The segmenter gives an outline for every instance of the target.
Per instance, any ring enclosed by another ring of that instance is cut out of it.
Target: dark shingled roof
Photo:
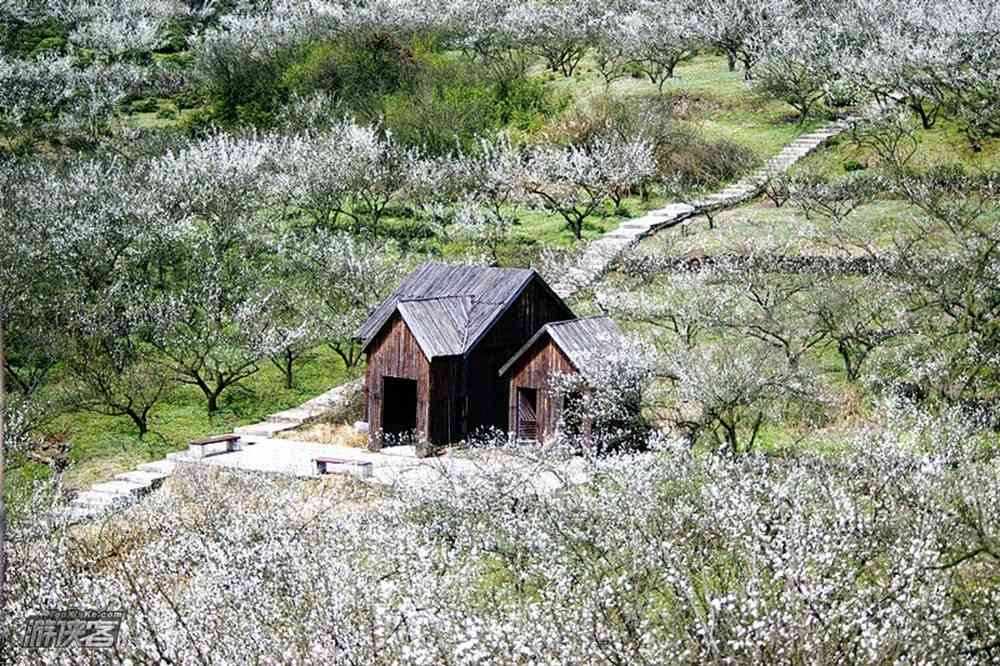
[[[386,300],[382,302],[355,334],[366,348],[392,315],[398,311],[428,358],[466,354],[472,349],[533,279],[538,278],[541,284],[548,288],[534,270],[444,264],[431,262],[418,266]],[[566,307],[566,313],[572,317],[572,312]],[[553,297],[562,302],[549,288]]]
[[[584,375],[588,375],[595,359],[600,359],[621,349],[624,336],[617,324],[609,316],[596,317],[555,322],[543,326],[500,370],[498,374],[503,375],[544,335],[548,335],[566,355],[574,367]]]

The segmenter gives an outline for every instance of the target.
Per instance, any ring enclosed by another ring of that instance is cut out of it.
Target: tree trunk
[[[727,57],[728,71],[734,72],[736,68],[736,58],[735,54],[730,51],[727,51]]]
[[[206,392],[207,404],[207,411],[210,416],[218,411],[218,402],[219,392],[208,391]]]
[[[5,414],[6,404],[5,375],[4,322],[2,314],[0,314],[0,610],[5,612],[6,606],[6,510],[4,497],[5,483],[5,431],[6,425]]]
[[[127,416],[131,419],[138,430],[138,436],[139,440],[142,440],[148,432],[148,412],[139,412],[130,408],[125,411]]]
[[[294,358],[292,350],[288,349],[286,352],[286,363],[285,370],[286,388],[290,390],[294,388]]]

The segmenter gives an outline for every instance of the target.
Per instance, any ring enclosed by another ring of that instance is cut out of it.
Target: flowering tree
[[[666,81],[673,78],[676,66],[694,54],[696,29],[694,13],[681,3],[667,3],[644,1],[639,3],[635,11],[621,18],[627,35],[628,51],[639,65],[642,71],[661,92]]]
[[[318,229],[291,234],[283,238],[278,249],[282,280],[290,294],[287,304],[295,309],[295,320],[307,325],[315,334],[305,339],[322,340],[339,356],[348,368],[354,368],[361,358],[361,349],[354,337],[355,332],[380,302],[386,297],[402,274],[399,255],[383,243],[359,238],[346,233]]]
[[[182,382],[198,387],[205,395],[209,413],[218,410],[221,393],[258,371],[258,362],[280,353],[304,333],[301,328],[286,328],[277,314],[280,305],[277,290],[267,284],[273,269],[267,243],[275,232],[273,219],[260,214],[272,195],[271,185],[284,144],[276,137],[233,138],[219,135],[168,153],[150,163],[150,180],[157,195],[154,207],[171,232],[157,269],[170,275],[170,281],[149,283],[143,299],[145,323],[153,333],[149,342],[157,351],[158,360]]]
[[[792,16],[794,4],[788,0],[711,0],[698,4],[696,9],[698,34],[702,39],[727,53],[731,72],[737,62],[743,65],[745,78],[750,81],[753,77],[753,69],[762,54],[766,52],[771,41],[781,34],[784,27]]]
[[[592,44],[596,19],[593,2],[577,2],[561,4],[546,3],[529,0],[518,5],[507,16],[515,27],[517,41],[527,44],[528,48],[545,60],[548,67],[552,72],[561,72],[566,78],[571,77]]]
[[[530,154],[526,172],[526,188],[529,194],[545,208],[561,216],[576,238],[581,240],[585,220],[599,210],[609,198],[619,203],[626,192],[637,188],[655,174],[656,167],[651,146],[642,138],[624,142],[610,137],[598,137],[588,146],[542,147]]]
[[[626,450],[644,446],[647,428],[642,411],[654,400],[653,380],[657,373],[659,362],[654,348],[641,340],[628,339],[613,354],[584,356],[580,361],[586,368],[586,373],[556,374],[546,389],[557,403],[562,405],[557,426],[557,434],[549,445],[570,450],[583,444],[590,453]]]
[[[754,90],[766,98],[776,98],[786,102],[798,112],[799,124],[804,123],[816,105],[828,97],[831,83],[836,80],[836,68],[830,61],[836,61],[838,48],[826,38],[825,23],[803,19],[786,28],[780,38],[774,41],[755,67],[752,85]]]
[[[417,156],[399,146],[390,134],[383,135],[378,128],[357,125],[347,120],[316,136],[305,135],[293,138],[281,151],[282,194],[312,218],[315,224],[332,226],[343,216],[351,220],[356,233],[366,228],[373,237],[378,235],[378,227],[388,208],[404,190],[408,181],[409,168],[416,162]]]

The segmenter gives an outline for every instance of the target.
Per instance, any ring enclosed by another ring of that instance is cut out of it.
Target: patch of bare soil
[[[307,424],[295,429],[282,432],[277,436],[280,438],[358,448],[367,448],[368,437],[366,433],[355,430],[352,426],[342,423],[317,422]]]

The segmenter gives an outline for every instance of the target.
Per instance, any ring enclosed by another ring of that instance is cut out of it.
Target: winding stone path
[[[672,204],[626,221],[616,229],[605,234],[587,245],[575,266],[567,272],[566,278],[554,286],[556,293],[565,298],[594,283],[605,273],[616,259],[642,239],[662,229],[674,226],[705,212],[733,207],[759,196],[769,177],[782,173],[849,127],[849,121],[837,121],[799,137],[754,172],[720,191],[688,204]]]

